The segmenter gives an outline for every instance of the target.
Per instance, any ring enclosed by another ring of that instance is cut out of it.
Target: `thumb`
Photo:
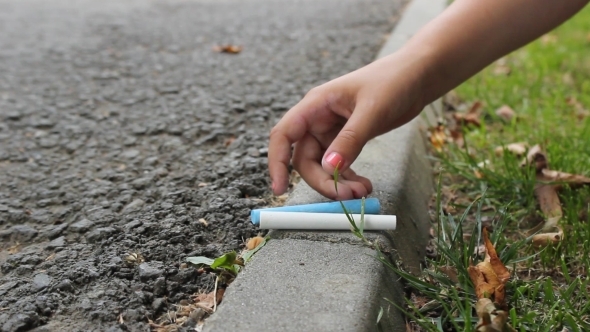
[[[340,173],[348,168],[356,159],[369,139],[372,137],[372,130],[369,119],[365,116],[360,115],[363,112],[353,112],[353,113],[326,151],[322,160],[322,168],[328,173],[332,174],[337,166]]]

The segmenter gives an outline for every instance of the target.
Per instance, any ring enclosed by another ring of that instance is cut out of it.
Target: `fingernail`
[[[343,160],[342,156],[335,152],[333,152],[329,154],[325,159],[326,162],[335,168],[342,164],[342,160]]]

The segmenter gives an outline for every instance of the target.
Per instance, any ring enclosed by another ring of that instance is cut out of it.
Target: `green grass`
[[[521,159],[508,153],[498,156],[493,152],[496,147],[516,142],[526,142],[531,146],[539,143],[547,154],[550,169],[590,176],[590,116],[584,116],[584,111],[590,111],[590,6],[549,34],[500,60],[457,88],[454,92],[468,105],[479,100],[485,104],[481,128],[468,128],[465,133],[466,147],[447,146],[437,157],[441,168],[440,204],[435,214],[439,220],[438,259],[427,261],[422,278],[415,278],[392,266],[409,284],[414,298],[408,300],[407,312],[420,327],[415,330],[450,331],[474,331],[477,319],[472,307],[476,300],[466,269],[470,260],[477,263],[473,252],[482,223],[494,226],[493,238],[504,264],[514,269],[513,276],[506,286],[510,323],[517,331],[590,331],[590,282],[586,274],[590,266],[590,188],[564,189],[559,195],[564,215],[560,223],[565,233],[565,238],[558,246],[541,249],[529,246],[525,232],[543,219],[533,192],[535,184],[534,171],[527,171],[519,166]],[[508,105],[516,112],[517,118],[506,124],[494,112],[503,105]],[[459,282],[449,282],[449,277],[439,271],[442,266],[452,266],[457,269]],[[499,73],[498,66],[510,67],[510,75]],[[432,300],[439,305],[422,305]],[[468,204],[475,201],[476,205],[469,208]],[[487,160],[486,167],[480,164]]]

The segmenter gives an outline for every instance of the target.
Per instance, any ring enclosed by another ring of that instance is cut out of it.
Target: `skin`
[[[352,72],[310,90],[300,102],[290,109],[271,131],[268,158],[273,193],[279,195],[287,191],[289,178],[288,167],[290,162],[305,181],[315,190],[328,198],[344,200],[366,196],[373,190],[369,179],[357,175],[350,167],[368,140],[401,126],[416,117],[425,106],[478,72],[497,59],[526,44],[558,26],[583,8],[590,1],[586,0],[455,0],[445,11],[419,31],[399,51]],[[341,174],[337,193],[334,187],[332,175],[337,165]]]

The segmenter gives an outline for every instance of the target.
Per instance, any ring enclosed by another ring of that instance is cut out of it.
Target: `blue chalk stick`
[[[260,211],[302,212],[317,213],[343,213],[342,207],[340,202],[328,202],[326,203],[319,203],[300,205],[286,206],[273,208],[257,209],[251,211],[251,219],[253,224],[257,225],[260,221]],[[376,198],[369,198],[365,200],[365,207],[364,214],[380,214],[380,201]],[[355,200],[341,201],[350,213],[357,214],[361,214],[361,199],[357,199]]]

